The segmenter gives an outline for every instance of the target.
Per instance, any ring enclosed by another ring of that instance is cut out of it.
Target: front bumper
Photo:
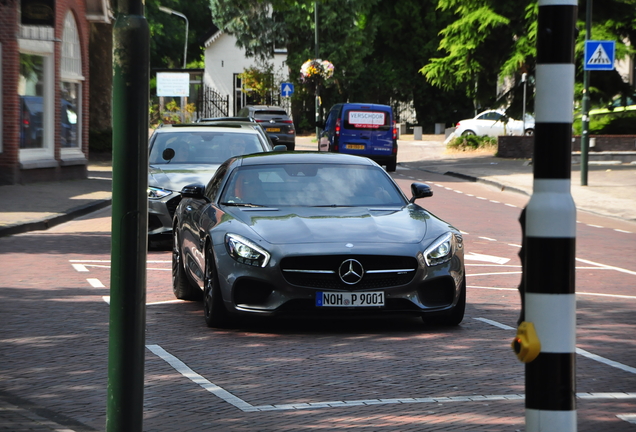
[[[171,235],[172,231],[173,220],[174,214],[178,205],[182,198],[180,193],[176,192],[172,192],[171,194],[159,199],[148,199],[148,237],[163,237]]]
[[[223,245],[215,248],[219,281],[225,304],[228,310],[243,315],[361,315],[391,314],[420,316],[442,314],[452,309],[458,302],[464,277],[463,251],[459,251],[449,262],[432,267],[422,266],[413,258],[413,265],[408,268],[398,265],[387,264],[383,266],[395,270],[410,270],[392,274],[380,273],[388,269],[379,269],[393,257],[416,257],[417,251],[414,244],[407,252],[403,248],[384,245],[365,247],[363,251],[343,251],[325,255],[318,252],[314,254],[305,254],[308,245],[296,245],[296,250],[285,256],[304,263],[333,261],[337,264],[346,259],[356,259],[369,267],[359,284],[348,286],[341,281],[336,273],[306,274],[290,271],[290,267],[303,267],[290,264],[290,258],[276,258],[282,256],[273,251],[269,265],[265,268],[249,266],[239,263],[229,256]],[[339,293],[346,292],[367,292],[384,291],[385,305],[372,307],[339,307],[333,308],[316,306],[316,295],[318,291]],[[313,270],[334,270],[333,266],[316,264]]]

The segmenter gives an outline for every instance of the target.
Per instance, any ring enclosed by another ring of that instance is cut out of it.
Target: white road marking
[[[497,204],[501,202],[494,200],[488,200],[493,203],[497,203]]]
[[[472,194],[468,194],[466,193],[465,195],[470,197],[474,197],[474,195]]]
[[[587,224],[587,226],[597,228],[604,228],[603,226],[595,225],[591,224]]]
[[[508,246],[514,247],[521,248],[522,246],[518,244],[508,244]]]
[[[497,241],[496,239],[480,236],[478,238],[489,241],[493,241],[493,242]]]
[[[505,330],[516,330],[515,328],[498,322],[484,318],[475,318],[475,320],[481,321],[483,322],[494,326]]]
[[[463,192],[458,190],[454,190],[454,192],[458,193],[463,194]]]
[[[629,423],[636,424],[636,414],[623,414],[621,415],[617,415],[617,418],[628,422]]]
[[[636,375],[636,368],[602,357],[579,348],[576,348],[576,353],[590,359],[622,370]],[[492,320],[481,318],[476,318],[474,319],[494,326],[500,328],[507,330],[515,330],[514,328],[498,322]],[[623,393],[618,393],[618,395],[623,395]],[[577,394],[578,397],[581,397],[580,394]],[[623,398],[620,396],[616,398]]]
[[[340,408],[358,406],[389,404],[422,403],[482,402],[486,401],[513,400],[524,400],[525,396],[521,394],[456,396],[446,397],[395,398],[385,399],[372,399],[345,401],[331,401],[289,404],[279,404],[254,406],[236,396],[219,386],[213,383],[195,372],[179,359],[166,351],[160,345],[145,345],[148,349],[171,366],[182,375],[216,396],[244,412],[273,411],[329,408],[336,407]],[[577,393],[577,398],[588,399],[636,399],[636,393]]]
[[[464,256],[465,260],[490,262],[497,264],[505,264],[510,261],[510,259],[482,254],[473,253],[469,253]]]
[[[176,357],[170,354],[158,345],[145,345],[149,350],[166,362],[178,372],[211,393],[243,411],[257,411],[253,406],[204,378],[200,375],[196,373],[180,360]]]
[[[102,296],[102,300],[108,304],[109,306],[110,304],[110,296]]]
[[[87,280],[92,287],[97,288],[105,288],[105,287],[102,282],[98,279],[94,278],[88,278]]]
[[[501,275],[505,275],[522,274],[522,272],[520,271],[512,271],[508,272],[494,272],[488,273],[470,274],[465,275],[467,276],[482,276]]]
[[[576,348],[576,353],[590,359],[625,371],[636,375],[636,368],[628,366],[618,362],[602,357],[579,348]]]
[[[88,272],[88,270],[84,265],[78,264],[72,264],[73,267],[76,271],[81,272]]]
[[[575,294],[578,296],[594,296],[615,298],[619,298],[632,300],[636,300],[636,296],[623,295],[613,294],[591,293],[583,292],[576,292]],[[489,287],[485,286],[479,286],[467,285],[467,288],[480,289],[498,290],[509,291],[518,291],[518,288]]]
[[[156,302],[146,303],[147,306],[165,304],[171,304],[182,303],[186,302],[184,300],[176,299],[174,300],[162,301]]]
[[[507,206],[515,208],[518,208],[518,206],[510,204],[504,204]]]
[[[475,197],[478,199],[483,200],[487,200],[487,198],[481,197]]]
[[[632,232],[624,230],[618,229],[614,229],[615,231],[623,233],[627,233],[631,234]]]
[[[576,259],[576,260],[581,262],[606,268],[615,270],[621,272],[633,275],[636,275],[635,271],[628,270],[621,268],[607,265],[583,259],[577,258]]]

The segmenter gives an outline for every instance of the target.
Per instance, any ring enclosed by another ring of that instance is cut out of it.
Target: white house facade
[[[258,66],[255,59],[246,57],[244,49],[237,46],[235,37],[220,30],[212,35],[204,44],[204,73],[203,82],[205,86],[212,88],[222,96],[229,95],[229,115],[234,116],[244,105],[249,104],[249,96],[242,91],[242,83],[238,76],[247,68]],[[273,61],[274,78],[277,85],[286,80],[289,74],[286,62],[287,56],[286,50],[275,50]],[[275,94],[275,104],[286,105],[285,100],[277,101],[278,94]]]

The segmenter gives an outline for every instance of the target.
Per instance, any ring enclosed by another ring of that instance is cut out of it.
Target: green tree
[[[522,0],[515,2],[504,0],[438,0],[438,9],[452,12],[456,19],[443,29],[439,49],[444,56],[433,57],[422,67],[421,72],[432,85],[445,89],[463,88],[475,101],[476,109],[494,105],[511,105],[510,113],[517,116],[521,110],[521,92],[520,75],[527,72],[530,76],[529,97],[533,92],[533,77],[536,67],[536,40],[538,5],[536,0]],[[636,39],[636,0],[604,0],[601,7],[594,8],[592,38],[599,40],[617,40],[617,59],[634,54],[633,46]],[[591,96],[596,103],[605,100],[617,93],[634,91],[614,72],[592,73]],[[583,69],[582,63],[585,34],[585,5],[579,9],[578,36],[575,52],[577,63],[577,100],[581,97]],[[497,101],[496,86],[507,78],[514,86]]]

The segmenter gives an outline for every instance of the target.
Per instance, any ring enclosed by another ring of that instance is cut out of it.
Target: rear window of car
[[[382,111],[374,111],[355,109],[346,110],[344,114],[344,127],[347,129],[381,129],[386,130],[390,124],[390,116],[388,112]]]
[[[149,159],[150,165],[171,164],[219,164],[231,157],[265,151],[266,146],[256,133],[235,133],[199,131],[195,132],[171,132],[159,133],[153,143],[150,152]]]
[[[287,113],[283,110],[259,110],[254,112],[255,115],[270,115],[287,116]]]

